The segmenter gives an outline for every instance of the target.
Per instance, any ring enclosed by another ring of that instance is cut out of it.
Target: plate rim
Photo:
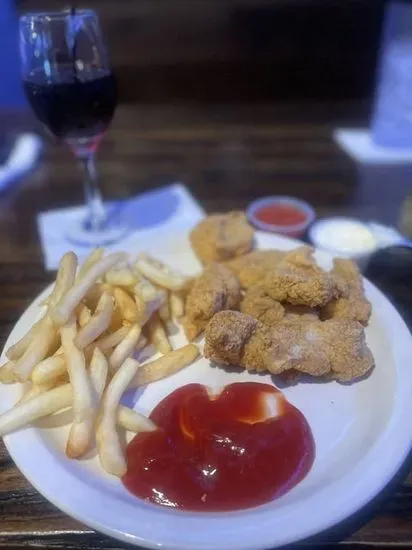
[[[390,461],[386,455],[384,472],[380,463],[380,477],[372,483],[367,483],[367,476],[356,485],[363,487],[362,496],[355,499],[355,504],[346,498],[344,504],[339,498],[339,505],[337,510],[330,509],[326,518],[318,518],[318,522],[311,522],[307,525],[300,524],[296,531],[279,537],[279,533],[270,531],[270,516],[276,513],[276,510],[263,510],[262,507],[247,509],[238,513],[231,512],[219,514],[220,519],[225,521],[231,515],[265,515],[265,526],[259,528],[260,537],[255,534],[253,540],[248,537],[244,540],[239,539],[219,542],[219,533],[213,544],[214,550],[256,550],[266,547],[275,547],[305,539],[336,525],[359,510],[379,494],[398,472],[412,447],[412,425],[404,424],[397,437],[397,453],[391,455]],[[19,456],[15,457],[13,450],[19,447],[18,442],[24,432],[17,432],[4,437],[4,443],[10,455],[21,472],[35,488],[41,494],[54,505],[68,515],[99,532],[125,542],[150,548],[166,548],[176,550],[209,550],[211,542],[204,543],[160,542],[154,537],[150,538],[124,532],[115,527],[107,527],[103,519],[99,521],[80,513],[49,492],[32,476]],[[410,349],[402,351],[404,355],[412,350],[412,336],[402,317],[388,298],[372,283],[365,279],[368,290],[383,300],[384,307],[396,321],[393,326],[397,338],[390,337],[390,343],[400,340],[404,344],[398,347],[399,354],[404,346]],[[395,433],[392,425],[396,411],[398,416],[408,417],[408,409],[405,400],[401,400],[402,408],[395,411],[397,399],[395,399],[386,427],[380,433],[374,447],[382,446],[384,440]],[[3,348],[2,358],[19,324],[24,322],[24,317],[31,315],[31,309],[35,309],[50,290],[52,285],[48,285],[28,306],[14,326]],[[291,247],[303,244],[299,241],[281,236],[263,234],[270,240],[283,242]],[[209,522],[215,514],[202,514],[195,523]],[[180,513],[179,520],[185,517],[190,517],[192,513]],[[361,467],[363,459],[349,475]],[[412,397],[412,373],[409,382]],[[399,382],[397,374],[395,378],[395,390]],[[398,359],[394,357],[394,369],[398,364]],[[36,428],[30,428],[26,431],[38,432]],[[336,483],[325,487],[330,491]],[[322,489],[315,494],[323,493]],[[296,508],[295,504],[288,507]]]

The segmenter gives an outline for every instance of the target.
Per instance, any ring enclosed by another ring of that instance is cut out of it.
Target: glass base
[[[107,245],[117,242],[127,234],[129,230],[126,226],[119,224],[109,224],[108,226],[98,230],[92,230],[87,227],[87,223],[78,221],[69,226],[66,235],[67,239],[75,245],[91,247],[95,247]]]

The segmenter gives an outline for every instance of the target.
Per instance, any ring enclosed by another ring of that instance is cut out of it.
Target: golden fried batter
[[[365,333],[361,324],[357,321],[344,319],[332,319],[332,320],[321,322],[316,325],[327,343],[329,356],[331,360],[331,376],[341,382],[348,382],[362,377],[374,366],[374,359],[372,353],[366,344]]]
[[[204,353],[205,357],[222,364],[231,365],[237,365],[247,368],[250,362],[253,366],[249,370],[263,371],[267,370],[266,359],[272,344],[272,340],[269,328],[262,324],[252,317],[235,311],[227,311],[216,314],[209,323],[206,329],[205,336],[205,344]]]
[[[347,290],[342,280],[325,271],[318,266],[313,258],[313,250],[308,247],[301,247],[287,254],[274,270],[266,276],[262,283],[268,295],[279,302],[286,302],[295,305],[303,305],[311,307],[323,307],[331,300],[340,296]]]
[[[206,329],[205,336],[205,356],[219,363],[241,366],[247,370],[261,372],[267,371],[276,375],[288,370],[293,369],[316,376],[327,374],[330,370],[330,364],[323,346],[318,347],[314,339],[305,341],[305,335],[300,324],[279,323],[274,327],[270,328],[249,316],[238,312],[231,311],[229,312],[221,312],[213,317]]]
[[[284,304],[284,321],[295,322],[310,322],[315,321],[319,319],[319,310],[311,308],[307,306],[301,306],[288,304]]]
[[[226,214],[216,214],[208,216],[205,220],[201,221],[190,233],[190,242],[196,254],[203,264],[207,264],[211,262],[222,262],[245,254],[251,250],[253,246],[254,231],[247,221],[245,214],[242,212],[233,211]]]
[[[194,282],[189,292],[186,303],[186,313],[182,320],[183,326],[188,339],[192,340],[202,332],[213,315],[221,310],[237,308],[241,297],[240,285],[235,276],[221,264],[210,264]]]
[[[261,285],[255,285],[247,290],[241,303],[240,310],[244,313],[249,315],[260,321],[266,325],[271,326],[278,323],[284,318],[285,312],[285,308],[278,302],[272,299],[265,291]]]
[[[286,253],[279,250],[257,250],[245,255],[230,261],[225,264],[238,278],[242,287],[247,289],[254,285],[259,283],[266,276],[268,272],[273,270],[284,257]]]
[[[271,328],[243,313],[232,311],[222,311],[214,316],[206,328],[205,356],[219,363],[239,366],[252,371],[267,371],[276,375],[292,370],[294,374],[298,372],[315,376],[329,376],[345,382],[361,377],[373,367],[373,357],[366,344],[363,328],[357,321],[337,320],[298,323],[280,322]]]
[[[335,259],[333,268],[331,272],[336,278],[341,278],[347,286],[348,290],[346,296],[330,301],[324,308],[321,315],[323,319],[346,319],[359,321],[362,325],[367,326],[371,313],[371,305],[365,296],[362,277],[357,266],[353,261],[345,259]]]
[[[249,288],[246,292],[240,306],[240,311],[253,317],[268,326],[273,326],[277,324],[281,321],[292,323],[312,322],[319,319],[319,314],[318,310],[310,308],[306,306],[296,306],[288,304],[282,304],[269,296],[266,292],[263,286],[258,284]]]

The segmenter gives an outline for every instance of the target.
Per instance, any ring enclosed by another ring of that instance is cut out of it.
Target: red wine
[[[74,78],[72,73],[62,74],[62,82],[54,83],[47,82],[44,74],[35,73],[24,82],[26,95],[38,119],[46,125],[56,137],[66,140],[87,140],[99,137],[105,132],[112,118],[116,105],[117,96],[115,79],[113,74],[109,72],[96,72],[96,78],[86,80],[79,78]]]

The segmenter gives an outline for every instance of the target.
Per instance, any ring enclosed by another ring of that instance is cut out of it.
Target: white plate
[[[273,547],[293,542],[328,528],[352,514],[376,495],[396,473],[408,453],[412,440],[410,409],[412,400],[411,335],[398,313],[385,297],[371,284],[366,281],[366,292],[373,305],[373,315],[367,331],[367,340],[375,356],[376,367],[370,377],[352,385],[340,385],[336,382],[304,383],[284,389],[287,399],[303,412],[312,428],[316,444],[316,458],[312,470],[298,486],[276,501],[255,508],[229,513],[188,513],[147,504],[128,493],[117,479],[103,473],[95,457],[80,461],[66,459],[63,450],[68,428],[28,428],[5,437],[5,443],[16,464],[31,483],[49,500],[66,513],[95,529],[126,542],[147,547],[182,550],[247,550]],[[257,380],[271,382],[270,378],[248,374],[231,374],[209,366],[208,361],[202,358],[195,364],[167,379],[153,384],[134,396],[136,409],[148,413],[157,402],[177,387],[194,381],[218,387],[236,380]],[[187,237],[177,234],[173,240],[143,245],[185,272],[196,272],[199,266],[188,245]],[[7,343],[6,348],[23,335],[39,315],[38,306],[46,291],[26,311],[16,325]],[[297,242],[274,235],[258,234],[259,248],[293,249]],[[0,411],[8,409],[20,394],[21,388],[3,385],[0,389]],[[327,268],[329,258],[318,253],[318,261]],[[184,344],[183,336],[177,334],[174,344]]]

